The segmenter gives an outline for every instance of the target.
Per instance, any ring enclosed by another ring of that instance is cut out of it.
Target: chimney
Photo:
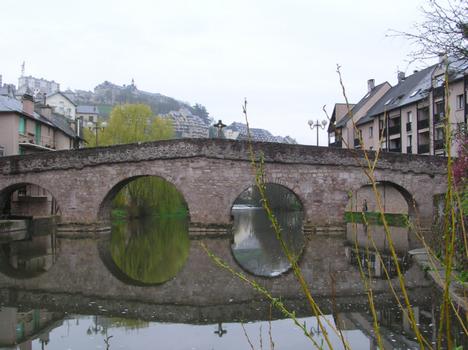
[[[32,115],[34,114],[34,101],[33,96],[27,93],[25,93],[22,97],[23,112],[27,114]]]
[[[45,117],[45,118],[50,119],[52,115],[52,108],[48,105],[42,105],[40,109],[40,114]]]
[[[397,74],[398,83],[400,83],[404,81],[405,79],[405,73],[400,71],[398,71]]]
[[[375,86],[375,80],[373,79],[369,79],[367,82],[368,88],[368,92],[372,92],[370,91],[373,90]]]

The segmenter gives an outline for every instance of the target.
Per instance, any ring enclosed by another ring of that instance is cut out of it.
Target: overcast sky
[[[335,102],[344,101],[336,72],[336,64],[340,64],[350,102],[357,102],[366,92],[368,79],[374,78],[377,84],[387,81],[395,85],[397,69],[410,73],[421,65],[408,65],[409,44],[403,38],[387,37],[389,28],[408,32],[414,23],[421,20],[419,9],[425,1],[417,0],[368,1],[274,0],[242,0],[228,1],[218,0],[166,1],[154,0],[34,1],[3,0],[0,21],[3,33],[0,43],[0,71],[4,82],[17,84],[22,62],[26,62],[26,74],[60,82],[62,91],[67,88],[91,90],[106,79],[117,84],[129,84],[133,77],[139,89],[164,94],[193,104],[198,103],[205,105],[211,116],[228,124],[234,121],[243,121],[240,107],[245,96],[248,100],[250,123],[252,127],[266,128],[276,135],[290,135],[300,143],[316,144],[316,132],[310,130],[306,121],[326,118],[321,107],[326,104],[330,115]],[[326,145],[326,132],[322,131],[320,145]]]

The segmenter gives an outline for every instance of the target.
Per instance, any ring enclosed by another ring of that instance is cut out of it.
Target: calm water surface
[[[250,349],[249,340],[255,349],[270,349],[270,333],[275,349],[313,349],[312,344],[291,321],[275,314],[272,321],[268,323],[269,314],[264,312],[252,312],[245,318],[233,317],[232,306],[219,304],[216,318],[206,319],[203,308],[192,310],[191,323],[177,322],[177,315],[183,320],[188,319],[179,306],[174,305],[174,311],[167,310],[175,317],[174,323],[160,322],[166,318],[154,315],[149,319],[142,320],[144,312],[127,308],[119,314],[112,314],[97,302],[90,302],[89,306],[94,312],[64,302],[46,307],[41,304],[39,291],[39,302],[21,305],[21,298],[7,303],[0,299],[0,349],[201,349]],[[175,278],[186,263],[190,244],[187,220],[175,219],[148,218],[144,220],[114,222],[108,245],[108,252],[116,268],[129,279],[129,284],[156,285]],[[277,276],[291,268],[276,240],[263,210],[239,206],[232,211],[235,219],[231,249],[236,262],[250,274],[265,276]],[[19,278],[33,278],[52,269],[59,251],[54,233],[47,235],[34,236],[28,240],[2,244],[0,273]],[[372,326],[372,319],[366,307],[351,304],[338,307],[337,314],[324,316],[330,323],[342,330],[345,338],[353,349],[376,349]],[[415,337],[398,307],[388,300],[382,305],[378,305],[378,317],[381,324],[385,349],[416,349]],[[285,241],[298,258],[302,252],[305,240],[302,230],[302,211],[276,211],[277,217],[283,230]],[[423,333],[430,341],[434,341],[438,315],[437,306],[430,291],[422,300],[419,294],[413,305]],[[369,228],[360,227],[358,231],[347,232],[348,248],[357,243],[360,250],[368,248],[365,238]],[[317,319],[301,312],[300,323],[305,322],[319,344],[323,342],[323,336],[317,326]],[[395,230],[398,252],[403,259],[408,249],[407,234],[404,230]],[[384,251],[387,243],[376,226],[374,236],[378,246]],[[328,327],[334,349],[343,349],[341,341]],[[350,264],[355,264],[358,259],[368,259],[351,250],[348,257]],[[460,343],[467,342],[460,330],[454,327],[454,336]],[[373,269],[373,277],[379,277],[379,265]],[[249,306],[239,305],[239,310],[246,310]],[[126,300],[119,300],[120,305],[126,305]],[[229,313],[223,310],[231,306]],[[367,304],[364,295],[362,304]]]

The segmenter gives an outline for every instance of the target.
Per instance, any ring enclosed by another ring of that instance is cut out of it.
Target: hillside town
[[[198,104],[193,106],[163,95],[138,90],[133,79],[131,84],[120,86],[107,81],[96,86],[93,92],[80,90],[60,90],[60,84],[51,80],[24,75],[24,63],[23,73],[18,79],[18,85],[3,82],[0,74],[0,156],[26,154],[46,150],[60,150],[87,147],[83,134],[83,128],[94,130],[99,126],[105,125],[113,106],[134,103],[143,103],[150,106],[154,114],[172,121],[175,138],[207,138],[220,137],[236,140],[244,140],[248,137],[247,127],[244,123],[236,122],[224,127],[220,136],[217,132],[213,120],[209,115],[205,107]],[[253,127],[250,131],[252,139],[256,141],[285,143],[292,144],[297,142],[289,136],[275,136],[266,130]]]

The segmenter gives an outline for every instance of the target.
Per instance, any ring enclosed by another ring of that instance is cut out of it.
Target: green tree
[[[98,123],[91,129],[84,129],[84,136],[89,148],[97,145],[102,146],[169,139],[174,137],[174,129],[170,120],[154,116],[149,106],[142,104],[126,104],[114,107],[110,115],[109,121],[105,129]],[[186,213],[186,207],[184,199],[173,185],[161,178],[149,176],[134,180],[124,187],[116,196],[113,202],[114,213],[127,217],[143,217],[155,215],[172,215]]]
[[[169,139],[174,136],[174,130],[171,121],[160,117],[154,116],[149,106],[142,104],[127,104],[114,107],[110,115],[108,124],[105,128],[101,128],[101,124],[97,124],[95,130],[85,129],[84,133],[85,139],[90,147],[96,146],[96,131],[97,133],[98,145],[101,146],[139,142],[151,141]]]

